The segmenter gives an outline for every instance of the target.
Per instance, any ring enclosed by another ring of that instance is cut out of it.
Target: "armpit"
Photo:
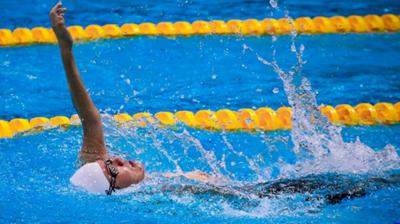
[[[82,148],[79,155],[79,159],[82,164],[94,162],[98,160],[101,160],[106,158],[106,153],[100,153],[97,151],[93,151],[89,150],[86,148]]]

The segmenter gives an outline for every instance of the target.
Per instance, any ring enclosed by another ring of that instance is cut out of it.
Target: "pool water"
[[[120,24],[127,23],[133,23],[170,21],[218,20],[241,19],[246,19],[251,18],[262,19],[268,17],[282,18],[285,14],[285,9],[289,10],[291,17],[296,18],[302,16],[307,16],[311,17],[320,16],[334,16],[339,15],[348,16],[353,14],[357,15],[394,13],[398,14],[400,10],[400,4],[398,1],[384,0],[377,1],[365,0],[354,0],[350,5],[348,1],[342,0],[333,1],[325,0],[305,0],[301,1],[291,0],[279,0],[277,5],[279,9],[277,10],[271,7],[268,0],[254,0],[250,1],[232,0],[207,1],[203,0],[143,0],[139,2],[123,0],[116,0],[112,1],[102,0],[75,1],[71,0],[62,0],[63,3],[68,9],[70,13],[65,16],[71,25],[77,25],[86,26],[90,24],[97,24],[102,25],[110,23]],[[5,28],[13,29],[17,27],[28,27],[43,26],[50,27],[50,23],[48,19],[48,10],[58,1],[36,0],[26,0],[10,1],[2,0],[0,11],[3,19],[0,20],[0,27]]]
[[[147,128],[117,127],[109,116],[123,111],[128,113],[207,109],[216,110],[224,108],[232,109],[289,106],[291,97],[299,96],[299,91],[287,92],[287,84],[306,89],[306,97],[316,97],[318,104],[334,105],[344,103],[355,105],[362,102],[400,102],[400,61],[400,34],[301,35],[295,38],[296,50],[302,44],[305,48],[301,58],[307,62],[293,80],[283,79],[269,66],[263,64],[262,60],[272,61],[274,49],[279,67],[286,71],[299,62],[291,48],[293,38],[289,36],[270,37],[200,36],[186,38],[142,37],[77,44],[74,49],[83,80],[97,106],[102,111],[107,144],[112,152],[142,161],[151,178],[112,197],[92,195],[70,186],[69,178],[77,168],[77,154],[80,148],[82,131],[80,127],[61,128],[0,141],[0,157],[3,161],[0,182],[0,219],[3,223],[26,222],[64,222],[101,223],[120,222],[161,223],[393,223],[400,221],[400,184],[396,182],[382,185],[373,181],[366,185],[366,196],[345,200],[336,204],[329,204],[322,198],[328,193],[338,193],[332,190],[283,193],[260,199],[250,191],[240,188],[258,183],[273,183],[281,180],[311,178],[324,184],[345,188],[352,183],[359,184],[378,178],[389,178],[400,175],[400,125],[382,126],[333,127],[326,123],[292,131],[260,132],[218,132],[197,130],[182,126],[170,130],[151,126]],[[344,1],[333,3],[322,1],[281,1],[278,10],[272,9],[266,1],[206,3],[198,1],[148,2],[135,5],[122,0],[111,3],[107,1],[63,2],[71,11],[67,18],[73,24],[141,22],[146,21],[248,18],[261,18],[269,16],[283,16],[285,7],[291,16],[341,15],[379,13],[399,13],[400,5],[389,1],[357,1],[352,5]],[[0,119],[9,120],[16,117],[31,118],[37,116],[71,115],[75,113],[71,103],[57,45],[37,45],[26,47],[0,48]],[[42,1],[29,1],[16,10],[16,3],[0,2],[3,17],[11,20],[0,20],[0,25],[7,28],[48,25],[47,14],[50,3]],[[172,172],[179,169],[190,171],[196,169],[223,176],[224,181],[206,185],[183,179],[166,179],[161,174],[165,172]],[[179,190],[183,185],[203,189],[202,194]],[[233,195],[213,192],[217,187],[229,191],[239,188]],[[313,102],[302,102],[300,109],[314,107]],[[307,124],[307,116],[299,116],[298,124]],[[311,83],[312,91],[301,81],[304,76]],[[311,10],[308,5],[312,5],[319,10]]]

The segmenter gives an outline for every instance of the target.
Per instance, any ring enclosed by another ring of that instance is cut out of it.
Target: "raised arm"
[[[104,139],[103,129],[99,112],[95,106],[86,90],[81,78],[73,56],[73,40],[68,30],[66,29],[64,21],[64,14],[66,9],[62,7],[62,3],[58,2],[52,9],[49,16],[51,20],[52,28],[56,35],[61,52],[62,61],[63,63],[73,104],[81,120],[83,128],[83,143],[79,157],[82,163],[93,162],[100,159],[104,160],[108,157]]]

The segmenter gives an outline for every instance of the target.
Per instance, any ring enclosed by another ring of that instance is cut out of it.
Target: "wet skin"
[[[108,159],[112,159],[112,164],[119,172],[116,178],[115,188],[124,188],[137,183],[143,180],[145,175],[143,165],[136,162],[123,159],[119,157],[110,158],[107,148],[105,144],[103,128],[100,114],[88,93],[80,77],[80,73],[75,61],[73,51],[73,39],[65,24],[64,14],[66,13],[67,9],[63,7],[61,2],[58,2],[51,10],[49,14],[52,28],[57,38],[65,73],[67,78],[70,93],[74,107],[79,116],[83,130],[83,142],[79,156],[81,164],[97,162],[100,166],[109,182],[111,178],[108,168],[107,170],[105,163]]]
[[[118,156],[111,159],[112,163],[112,165],[119,171],[116,181],[115,187],[118,189],[129,187],[130,185],[139,183],[143,180],[145,176],[144,169],[143,165],[140,163],[135,161],[122,159],[122,158]],[[98,162],[108,180],[109,182],[111,178],[111,177],[108,170],[107,169],[104,160],[99,160],[96,162]]]

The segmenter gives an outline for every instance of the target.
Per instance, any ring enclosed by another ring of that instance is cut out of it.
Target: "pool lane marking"
[[[196,112],[188,111],[178,111],[174,113],[165,111],[152,114],[145,112],[136,113],[132,115],[125,113],[116,114],[111,116],[117,125],[122,125],[139,127],[145,127],[149,125],[156,125],[167,128],[173,128],[180,124],[186,125],[193,128],[218,131],[222,130],[229,131],[264,131],[287,130],[292,128],[292,109],[289,107],[281,107],[276,110],[266,107],[262,107],[257,109],[243,108],[237,111],[226,109],[221,109],[217,111],[205,110],[200,110]],[[381,102],[374,105],[367,103],[360,103],[354,107],[348,104],[340,104],[335,107],[327,105],[319,108],[322,114],[333,124],[350,126],[357,125],[392,125],[400,122],[400,102],[393,104],[385,102]],[[49,118],[43,117],[36,117],[29,120],[22,118],[16,118],[9,121],[0,120],[0,138],[9,138],[20,135],[23,133],[33,133],[57,127],[62,127],[67,128],[71,126],[80,126],[80,121],[78,115],[73,115],[69,118],[65,116],[57,116]]]
[[[237,35],[246,36],[253,35],[257,36],[266,35],[285,35],[289,34],[294,30],[300,34],[319,34],[342,33],[372,33],[395,32],[400,31],[400,15],[390,14],[382,15],[367,15],[365,16],[353,15],[347,17],[341,16],[326,17],[322,16],[318,16],[313,18],[307,17],[300,17],[296,19],[281,18],[279,19],[268,18],[261,20],[253,19],[241,20],[233,19],[228,21],[218,20],[208,21],[198,20],[191,23],[186,21],[170,22],[161,22],[156,24],[147,22],[139,24],[129,23],[119,26],[115,24],[98,25],[94,24],[84,27],[76,25],[67,27],[75,41],[93,41],[103,39],[143,36],[165,36],[169,37],[178,36],[207,35]],[[5,29],[0,29],[0,46],[6,47],[15,46],[39,44],[53,44],[57,43],[56,37],[51,29],[44,27],[36,27],[31,29],[27,28],[17,28],[13,30]]]

